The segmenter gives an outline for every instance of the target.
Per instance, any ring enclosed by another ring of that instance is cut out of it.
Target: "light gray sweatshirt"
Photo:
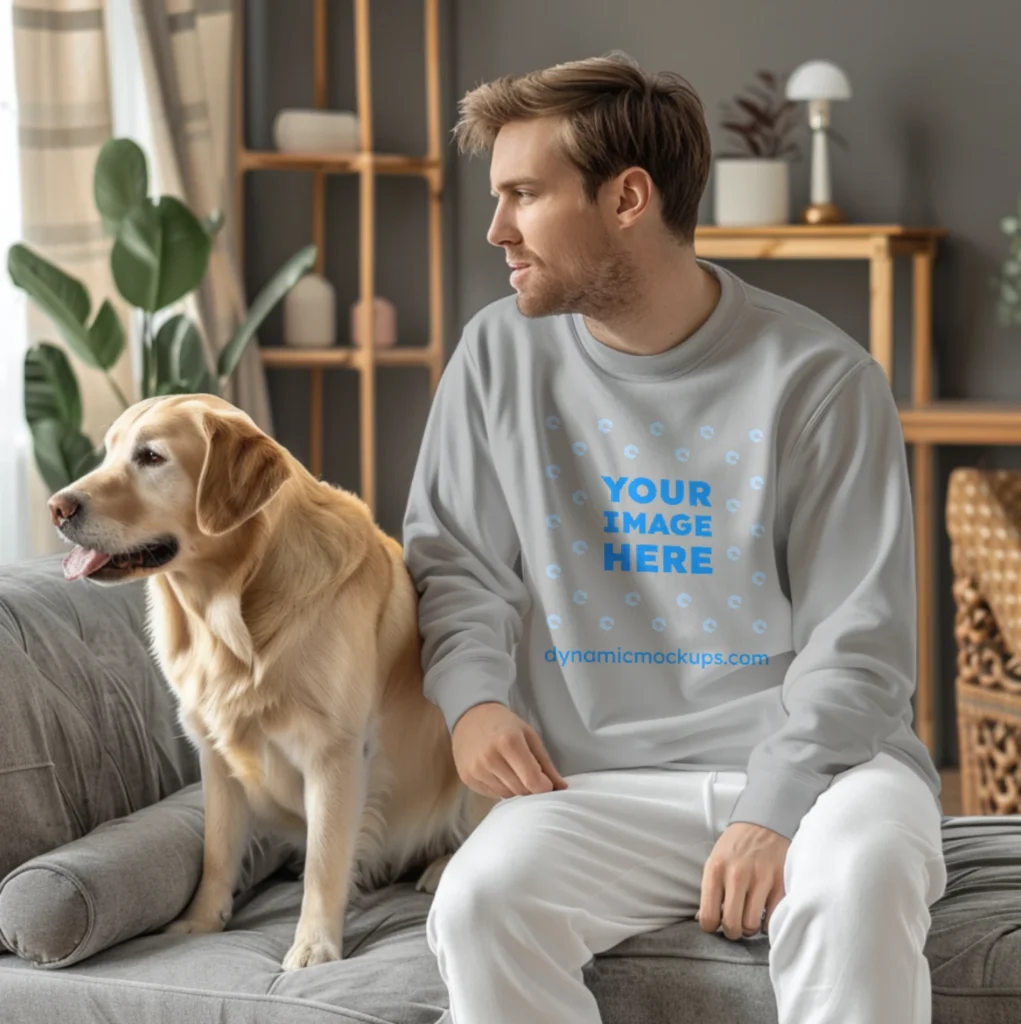
[[[863,347],[810,309],[750,286],[724,268],[702,261],[721,283],[721,299],[702,328],[671,350],[652,356],[628,355],[596,341],[579,314],[526,319],[512,296],[489,305],[469,322],[441,380],[425,429],[404,523],[405,558],[419,593],[426,695],[443,711],[450,730],[468,708],[488,700],[506,704],[537,728],[561,774],[642,766],[747,772],[749,781],[730,819],[763,825],[789,837],[833,776],[884,750],[915,768],[937,797],[939,776],[911,725],[916,651],[916,608],[911,505],[903,437],[890,387],[880,367]]]

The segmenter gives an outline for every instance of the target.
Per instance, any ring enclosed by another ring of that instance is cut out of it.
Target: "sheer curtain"
[[[22,361],[27,342],[27,320],[23,293],[14,288],[6,271],[6,254],[10,246],[21,238],[22,226],[12,28],[12,0],[0,0],[0,255],[4,256],[0,270],[0,391],[0,565],[26,559],[31,555],[31,536],[29,528],[29,465],[32,457],[30,440],[23,418],[22,389]]]

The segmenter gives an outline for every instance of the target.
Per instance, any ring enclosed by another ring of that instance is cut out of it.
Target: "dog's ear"
[[[196,511],[198,527],[205,535],[218,536],[238,527],[265,506],[289,477],[290,471],[284,453],[278,444],[241,416],[206,412],[202,420],[207,442],[206,453],[197,488]]]

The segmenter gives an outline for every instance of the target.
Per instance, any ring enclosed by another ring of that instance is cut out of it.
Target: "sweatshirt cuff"
[[[481,657],[463,660],[426,678],[425,689],[427,698],[439,708],[443,714],[450,734],[462,715],[472,707],[481,703],[496,702],[509,707],[510,681],[502,677],[506,675],[506,668],[503,662]]]
[[[822,775],[811,778],[784,771],[758,771],[750,772],[747,783],[736,803],[728,823],[743,822],[768,828],[792,840],[802,819],[831,781],[831,776]]]

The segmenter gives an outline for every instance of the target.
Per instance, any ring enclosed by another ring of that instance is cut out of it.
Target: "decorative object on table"
[[[737,150],[722,154],[715,159],[714,220],[718,226],[750,226],[783,224],[789,222],[789,159],[800,156],[799,147],[789,138],[795,124],[795,105],[781,94],[779,76],[769,71],[758,71],[756,81],[730,103],[724,105],[722,127],[734,136]]]
[[[841,68],[829,61],[816,60],[802,64],[791,74],[786,87],[786,95],[790,101],[808,101],[809,122],[812,132],[812,147],[810,193],[810,204],[802,213],[803,222],[811,224],[841,223],[847,218],[832,200],[828,143],[830,136],[841,142],[831,128],[831,102],[851,98],[851,87],[848,77]]]
[[[374,348],[389,348],[394,346],[397,340],[396,321],[396,310],[393,303],[383,297],[375,297],[373,305],[374,320],[373,331]],[[362,310],[362,302],[359,298],[352,304],[350,312],[350,327],[352,342],[357,347],[361,347],[363,343]]]
[[[172,196],[148,197],[148,170],[144,153],[130,138],[110,139],[99,152],[94,171],[94,199],[107,234],[114,237],[110,258],[113,281],[121,297],[142,315],[140,397],[199,392],[219,394],[265,317],[315,263],[316,246],[307,246],[287,260],[249,306],[248,316],[219,353],[215,373],[209,370],[199,330],[187,315],[166,315],[167,309],[198,287],[205,275],[214,238],[224,222],[218,212],[200,221],[185,204]],[[101,463],[103,454],[82,431],[82,402],[75,373],[62,347],[42,341],[29,348],[24,358],[24,409],[33,439],[35,460],[44,481],[55,492]],[[84,285],[20,242],[8,249],[8,271],[11,278],[52,321],[69,349],[84,363],[104,373],[123,407],[131,405],[109,372],[122,355],[127,336],[110,300],[104,300],[94,318],[91,299]]]
[[[1008,254],[1001,267],[999,275],[993,280],[999,291],[999,301],[998,310],[1001,323],[1005,326],[1021,326],[1021,201],[1019,201],[1017,214],[1005,217],[1001,222],[1001,230],[1009,237]]]
[[[336,343],[336,306],[335,291],[331,282],[321,275],[309,272],[291,290],[284,300],[283,315],[283,332],[285,345],[300,348],[327,348]]]
[[[359,117],[353,112],[318,109],[284,109],[279,112],[274,120],[273,131],[274,143],[281,152],[345,153],[356,153],[360,147]]]

